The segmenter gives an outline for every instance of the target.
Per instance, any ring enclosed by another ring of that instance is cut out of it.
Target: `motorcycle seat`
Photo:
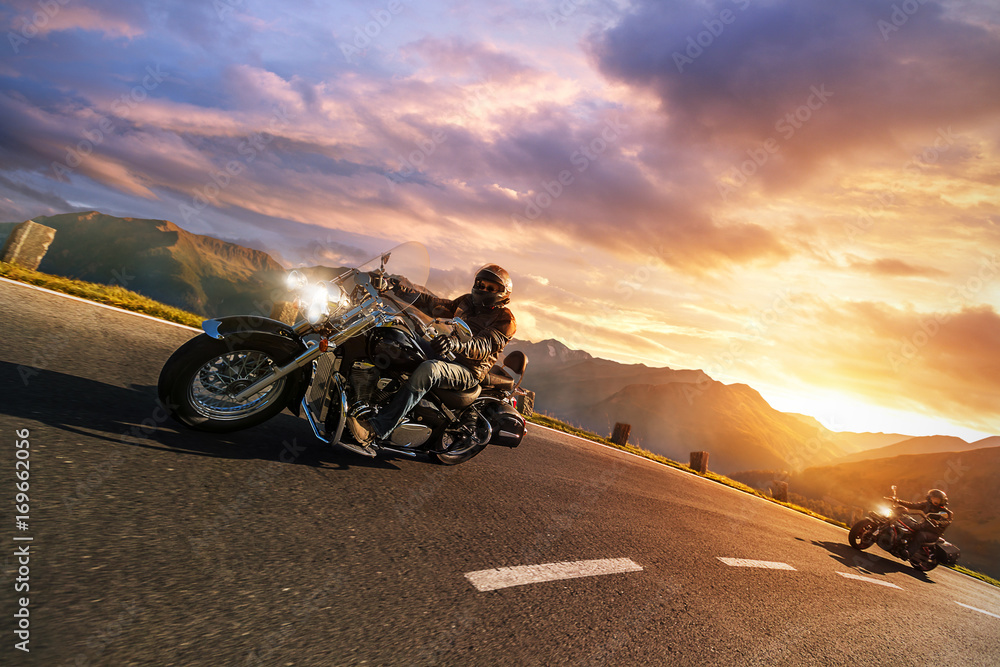
[[[513,390],[515,383],[514,379],[501,367],[495,365],[486,376],[481,383],[484,388],[497,389],[503,391],[509,391]]]
[[[472,404],[479,396],[482,389],[482,385],[477,385],[469,390],[459,391],[436,388],[432,393],[446,406],[451,409],[459,409],[464,408]]]

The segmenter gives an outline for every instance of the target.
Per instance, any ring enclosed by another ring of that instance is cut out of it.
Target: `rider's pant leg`
[[[382,439],[388,436],[395,427],[402,416],[406,415],[421,399],[427,392],[436,387],[447,389],[460,390],[471,389],[479,382],[470,370],[460,364],[447,362],[440,360],[430,360],[422,363],[413,373],[406,384],[392,397],[387,405],[370,423],[378,438]]]

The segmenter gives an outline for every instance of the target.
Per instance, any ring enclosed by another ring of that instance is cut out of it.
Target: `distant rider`
[[[924,502],[916,503],[895,499],[896,503],[907,509],[919,511],[931,516],[933,523],[925,519],[916,526],[914,538],[909,546],[909,555],[911,559],[915,557],[921,546],[936,542],[953,519],[953,512],[948,507],[948,498],[944,491],[937,489],[930,489],[927,494]]]
[[[471,292],[452,300],[420,293],[412,305],[434,318],[460,318],[468,324],[474,336],[463,343],[451,336],[438,336],[432,340],[431,345],[438,356],[445,356],[450,352],[454,354],[454,361],[434,359],[423,362],[412,374],[407,382],[372,419],[360,422],[361,430],[359,440],[363,449],[359,452],[369,456],[376,455],[372,443],[386,439],[401,419],[420,401],[424,394],[436,387],[460,391],[472,389],[485,377],[496,362],[502,350],[514,335],[516,328],[515,318],[508,308],[512,291],[512,281],[507,271],[495,264],[487,264],[477,272]],[[397,287],[396,292],[406,292],[405,288]]]

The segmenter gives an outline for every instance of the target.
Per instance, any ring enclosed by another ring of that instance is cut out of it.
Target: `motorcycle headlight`
[[[882,516],[887,518],[892,516],[893,512],[891,508],[887,506],[881,506],[877,509],[877,513]]]
[[[288,291],[297,293],[305,287],[307,283],[307,279],[304,274],[297,270],[293,270],[287,274],[285,283]]]
[[[333,282],[327,283],[329,304],[332,313],[337,314],[347,309],[350,305],[350,297],[338,283]]]
[[[307,321],[311,324],[315,325],[330,315],[329,302],[329,289],[326,283],[321,282],[313,286],[309,289],[305,302],[305,313]]]

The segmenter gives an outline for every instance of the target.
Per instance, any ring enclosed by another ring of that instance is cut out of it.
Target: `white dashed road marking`
[[[628,558],[564,562],[499,568],[466,573],[465,577],[480,591],[488,591],[507,587],[565,579],[641,571],[643,568]]]
[[[901,587],[887,581],[882,580],[849,573],[837,572],[837,574],[845,578],[857,580],[903,590]]]
[[[782,562],[775,562],[755,560],[731,558],[716,557],[721,561],[727,565],[735,567],[748,567],[797,571],[794,567]]]
[[[1000,615],[996,614],[980,609],[961,603],[956,601],[956,604],[965,608],[996,618],[1000,619]]]

